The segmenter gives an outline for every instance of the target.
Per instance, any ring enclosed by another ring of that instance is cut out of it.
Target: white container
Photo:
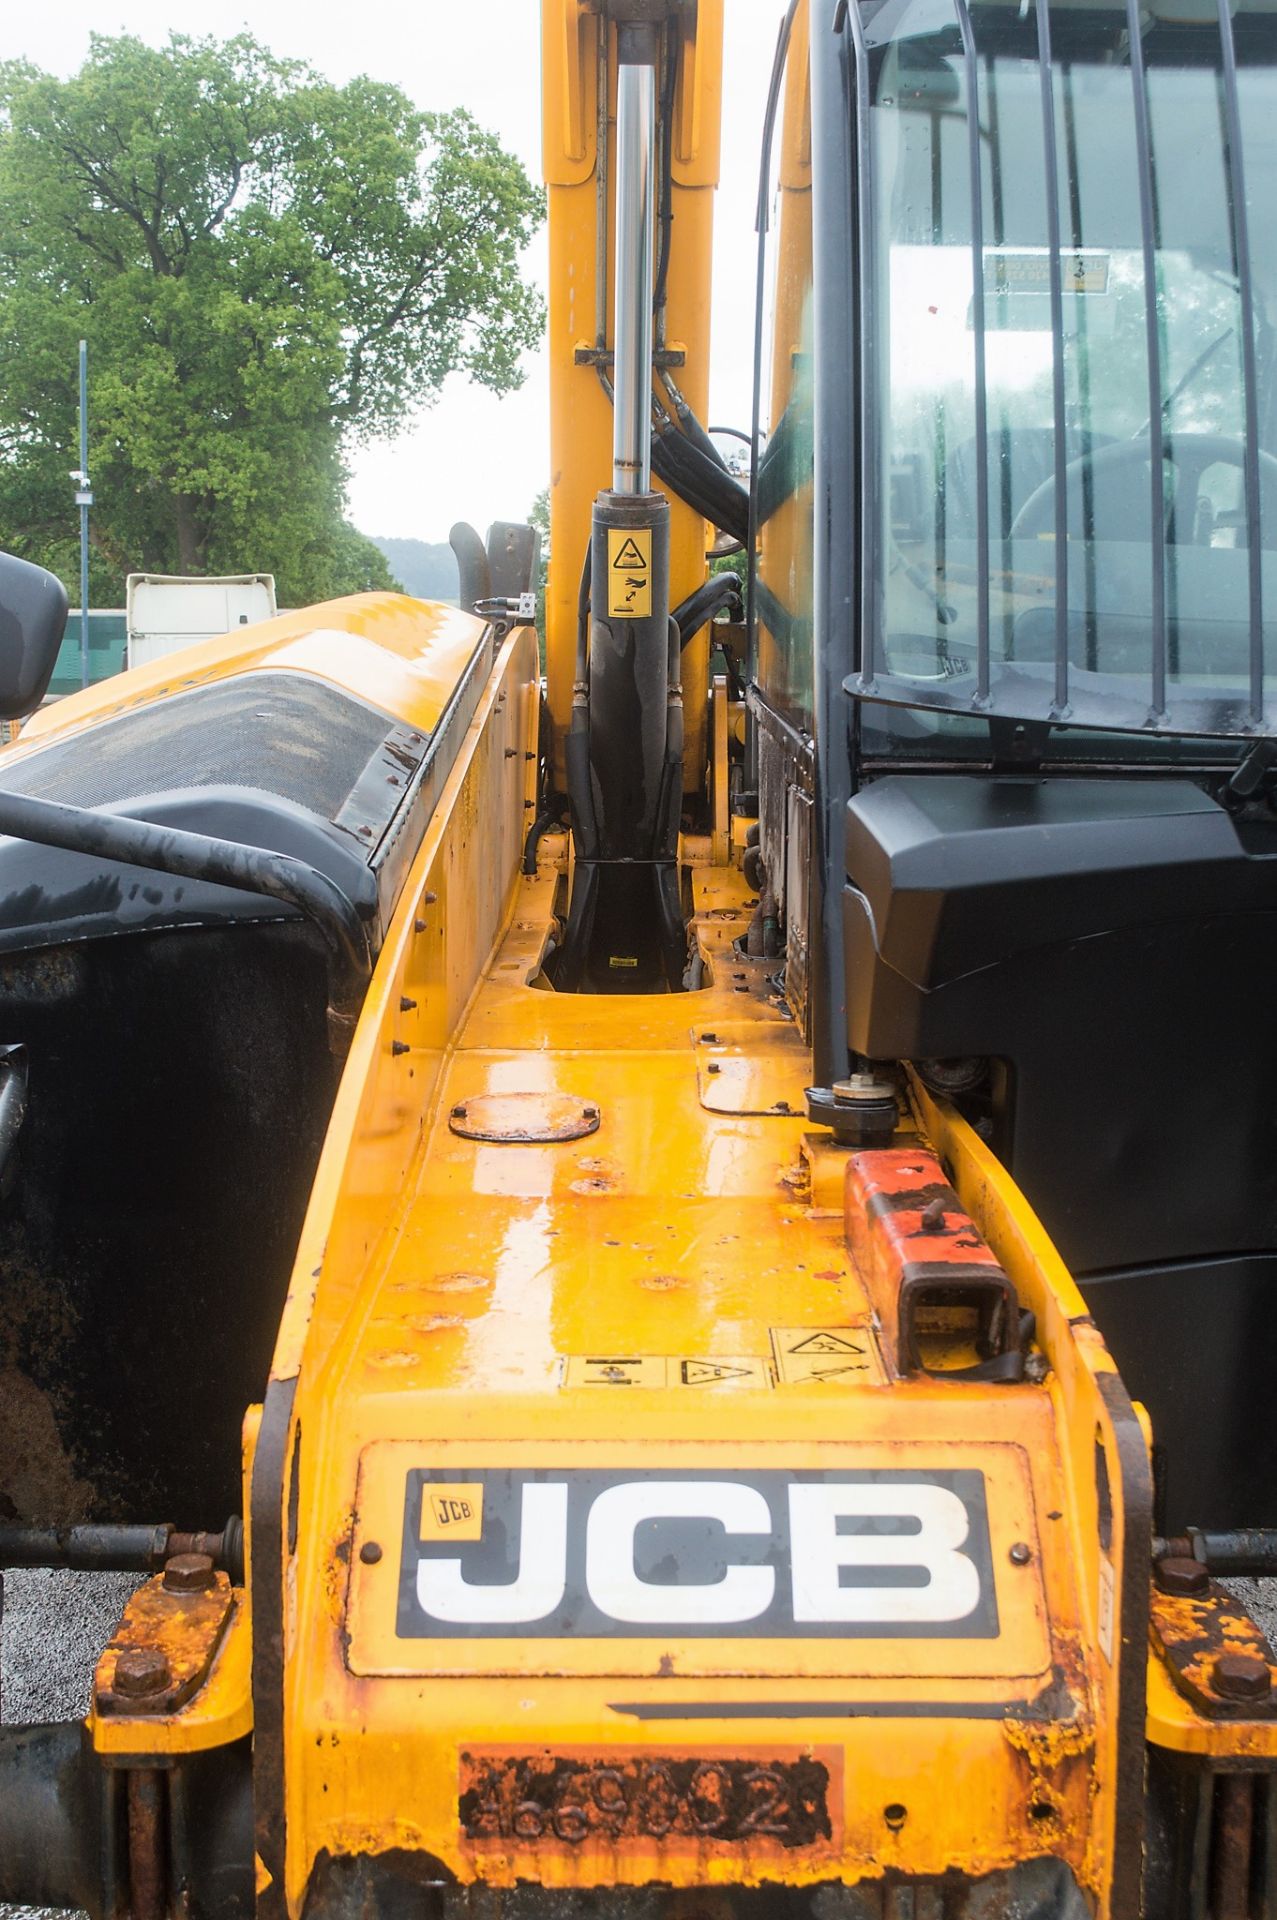
[[[276,612],[275,580],[272,574],[208,577],[182,577],[130,574],[127,579],[127,667],[144,665],[200,642],[273,617]]]

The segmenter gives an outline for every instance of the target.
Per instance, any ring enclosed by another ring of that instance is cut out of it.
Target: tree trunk
[[[202,525],[195,496],[184,492],[179,492],[174,495],[177,527],[179,568],[183,574],[198,575],[204,571],[204,552],[208,530]]]

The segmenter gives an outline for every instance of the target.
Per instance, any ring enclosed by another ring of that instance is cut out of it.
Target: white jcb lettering
[[[800,1484],[789,1487],[793,1611],[795,1622],[899,1624],[953,1622],[968,1617],[980,1602],[979,1574],[971,1558],[957,1550],[966,1542],[970,1525],[964,1505],[954,1492],[932,1484]],[[918,1522],[916,1533],[838,1532],[839,1521],[893,1516]],[[925,1584],[886,1584],[854,1583],[855,1571],[884,1567],[925,1570]],[[851,1584],[841,1583],[843,1568],[854,1576]]]
[[[564,1597],[566,1577],[568,1487],[563,1483],[523,1484],[518,1573],[513,1582],[502,1584],[471,1583],[464,1578],[460,1558],[421,1558],[417,1564],[417,1601],[427,1615],[439,1621],[470,1626],[529,1624],[554,1613]]]
[[[586,1582],[591,1600],[599,1610],[618,1622],[664,1626],[740,1623],[764,1614],[773,1599],[776,1575],[771,1567],[727,1565],[721,1579],[710,1583],[661,1584],[641,1579],[635,1566],[635,1534],[644,1520],[689,1519],[717,1522],[727,1534],[770,1536],[773,1524],[767,1501],[757,1489],[734,1482],[623,1482],[600,1492],[590,1512],[586,1544]]]

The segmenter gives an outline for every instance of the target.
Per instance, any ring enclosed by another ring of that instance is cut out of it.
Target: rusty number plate
[[[463,1839],[473,1845],[585,1848],[592,1842],[751,1846],[791,1849],[827,1848],[834,1839],[830,1761],[808,1754],[715,1757],[667,1756],[613,1750],[603,1757],[575,1757],[488,1749],[462,1753],[459,1812]]]

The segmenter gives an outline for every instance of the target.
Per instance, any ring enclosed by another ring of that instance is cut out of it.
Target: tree
[[[75,577],[75,531],[68,469],[75,465],[76,341],[90,341],[95,594],[118,593],[123,571],[275,571],[281,600],[295,604],[391,577],[382,555],[343,521],[346,452],[355,443],[392,432],[456,370],[498,393],[520,384],[519,357],[541,334],[541,299],[519,276],[519,256],[541,217],[542,201],[520,164],[465,112],[419,112],[398,88],[362,77],[336,88],[302,63],[277,59],[246,33],[224,43],[175,35],[158,51],[131,37],[95,37],[80,73],[63,82],[21,63],[0,66],[0,542]]]
[[[544,673],[546,654],[546,598],[550,552],[550,523],[549,490],[548,485],[537,494],[528,513],[528,522],[540,535],[540,557],[536,591],[537,595],[536,622],[541,668]]]

